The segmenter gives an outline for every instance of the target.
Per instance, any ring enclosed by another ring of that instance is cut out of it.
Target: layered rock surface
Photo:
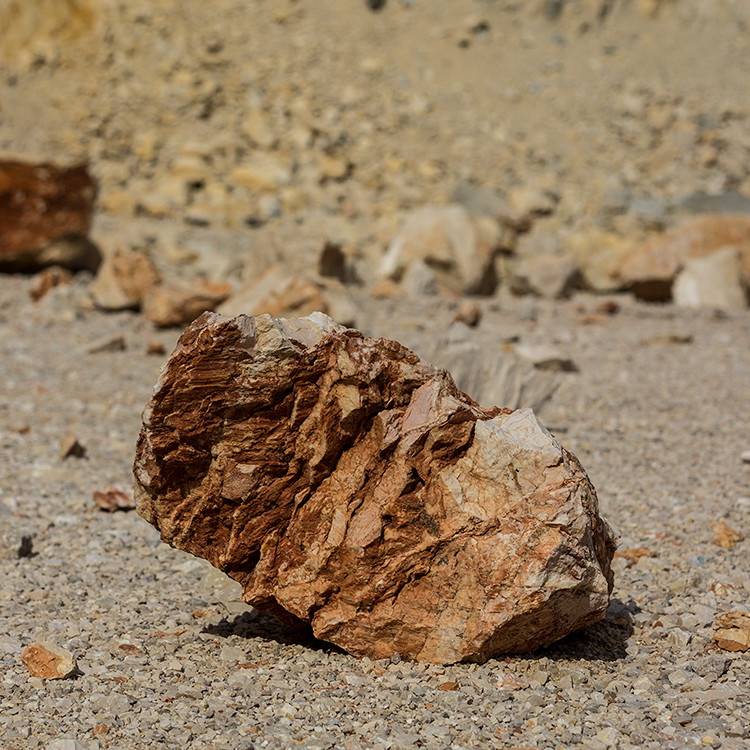
[[[317,637],[369,658],[401,657],[436,663],[483,660],[501,653],[534,650],[603,617],[613,582],[610,561],[615,547],[609,527],[598,514],[596,494],[579,462],[540,425],[531,410],[483,409],[458,390],[448,373],[428,364],[395,341],[370,339],[317,313],[303,319],[277,320],[269,316],[228,318],[207,312],[187,328],[167,363],[144,415],[134,466],[138,512],[158,529],[166,542],[204,558],[242,584],[246,601],[293,623],[309,623]]]

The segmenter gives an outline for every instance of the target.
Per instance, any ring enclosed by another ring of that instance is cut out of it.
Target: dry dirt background
[[[171,348],[178,332],[156,331],[135,313],[102,314],[87,304],[85,276],[32,304],[24,276],[0,276],[0,446],[0,748],[381,748],[748,747],[748,655],[721,652],[710,642],[716,613],[748,608],[750,552],[747,539],[726,550],[714,544],[712,525],[720,519],[750,537],[750,468],[739,456],[750,447],[750,313],[714,314],[638,303],[620,294],[618,315],[596,314],[601,298],[584,294],[559,302],[499,295],[481,301],[483,321],[467,335],[487,351],[511,340],[557,344],[578,366],[542,412],[543,422],[582,460],[599,492],[602,512],[622,533],[621,548],[648,550],[637,562],[618,557],[615,602],[606,621],[537,656],[444,668],[362,661],[291,636],[244,607],[200,562],[167,548],[135,514],[103,514],[92,504],[91,493],[112,484],[128,486],[139,413],[156,379],[161,360],[144,352],[153,339]],[[459,184],[552,195],[553,211],[519,239],[519,253],[553,252],[592,226],[634,238],[678,220],[680,198],[697,192],[750,194],[750,6],[742,1],[548,2],[391,0],[377,14],[357,0],[221,2],[0,2],[0,105],[0,150],[5,154],[66,163],[87,159],[101,184],[95,239],[144,249],[170,274],[249,279],[273,259],[303,269],[324,239],[339,243],[365,283],[408,210],[429,203],[447,203]],[[437,347],[450,327],[457,301],[440,297],[376,299],[355,286],[356,325],[424,351]],[[18,658],[24,645],[43,637],[73,651],[83,675],[53,684],[29,678]],[[59,442],[72,431],[87,448],[86,458],[59,459]],[[122,335],[126,350],[88,354],[93,344]],[[248,187],[234,170],[249,164],[265,181]],[[17,558],[21,537],[33,539],[33,556]]]

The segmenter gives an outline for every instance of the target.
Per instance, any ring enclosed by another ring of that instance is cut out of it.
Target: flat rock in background
[[[434,663],[482,661],[501,653],[531,651],[604,617],[613,581],[610,562],[615,547],[609,527],[599,516],[596,494],[580,464],[539,423],[531,410],[483,409],[457,389],[451,377],[394,341],[368,338],[318,313],[298,320],[202,315],[182,336],[145,411],[134,467],[138,512],[159,530],[164,541],[208,560],[243,585],[245,601],[293,623],[311,623],[314,634],[355,654],[372,658],[399,657]]]

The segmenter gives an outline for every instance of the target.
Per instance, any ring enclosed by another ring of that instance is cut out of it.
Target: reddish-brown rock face
[[[227,318],[207,312],[187,328],[167,363],[144,416],[134,467],[139,514],[159,529],[164,541],[206,559],[243,585],[247,602],[294,622],[309,622],[316,636],[358,655],[380,658],[394,655],[434,663],[481,661],[504,652],[530,651],[603,617],[613,583],[610,562],[615,547],[608,525],[599,517],[595,492],[578,461],[547,433],[530,410],[482,409],[456,388],[450,376],[393,341],[369,339],[316,313],[304,319],[276,320],[268,316]]]
[[[100,260],[99,250],[87,239],[96,192],[96,186],[85,165],[64,169],[48,164],[29,164],[12,161],[0,161],[0,268],[15,271],[32,271],[48,265],[58,265],[73,269],[97,270]]]

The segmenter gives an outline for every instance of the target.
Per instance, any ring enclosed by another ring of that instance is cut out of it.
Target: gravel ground
[[[621,300],[620,314],[590,318],[600,299],[580,296],[567,303],[515,300],[487,302],[475,338],[490,347],[514,329],[524,342],[556,342],[579,366],[542,412],[542,420],[580,458],[599,491],[603,513],[621,533],[621,549],[647,548],[652,556],[616,559],[615,595],[607,619],[535,655],[447,667],[360,660],[314,640],[290,634],[268,616],[250,610],[207,564],[161,544],[155,531],[134,513],[103,513],[93,504],[92,493],[113,484],[127,487],[140,412],[155,381],[162,357],[145,354],[150,341],[172,346],[178,333],[155,331],[134,313],[103,314],[85,307],[85,278],[32,304],[24,277],[0,277],[0,354],[4,380],[0,398],[0,703],[0,747],[4,750],[98,748],[410,748],[680,748],[698,746],[738,750],[750,746],[750,680],[747,655],[719,651],[711,641],[715,614],[746,607],[750,594],[750,540],[725,550],[712,542],[712,524],[720,519],[750,537],[750,467],[740,457],[750,446],[750,313],[718,317]],[[420,347],[443,335],[453,315],[453,303],[376,301],[360,299],[361,328]],[[23,647],[41,638],[73,651],[81,673],[73,679],[46,682],[29,677],[19,658]],[[60,442],[70,432],[88,449],[85,457],[60,459]],[[92,345],[123,336],[125,351],[86,353]],[[32,555],[17,557],[22,536],[32,536]]]

